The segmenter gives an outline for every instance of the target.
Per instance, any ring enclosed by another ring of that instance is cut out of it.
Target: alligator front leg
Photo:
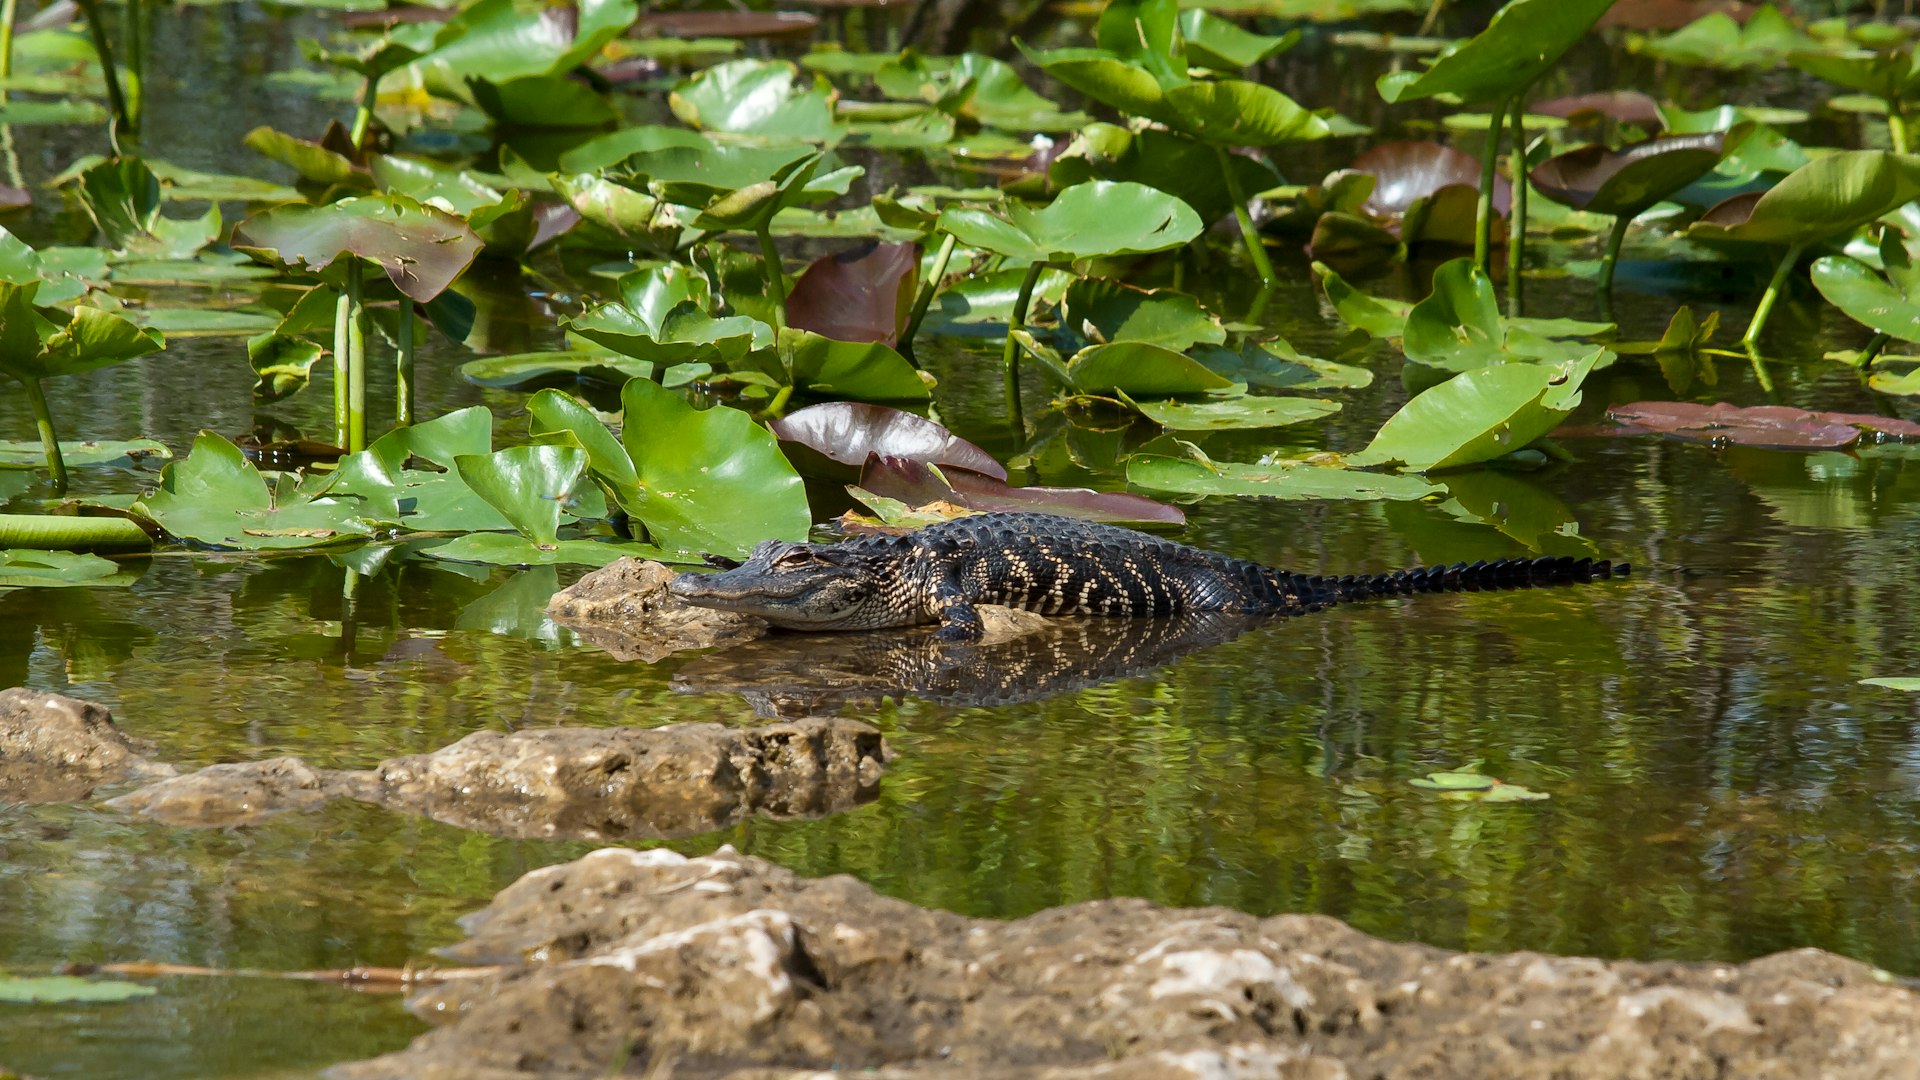
[[[964,642],[978,641],[984,634],[984,624],[973,602],[961,587],[956,577],[948,576],[936,585],[932,607],[933,613],[938,617],[940,626],[935,635],[937,641]]]

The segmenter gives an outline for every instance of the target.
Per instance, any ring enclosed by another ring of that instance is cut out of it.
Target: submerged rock
[[[663,564],[627,557],[584,576],[572,586],[555,594],[546,608],[548,616],[620,660],[652,662],[678,651],[736,644],[766,635],[768,624],[754,616],[697,607],[671,595],[666,588],[676,572]]]
[[[1920,997],[1867,966],[1809,949],[1737,965],[1613,962],[1532,954],[1479,955],[1377,940],[1326,916],[1257,917],[1220,909],[1169,910],[1140,900],[1093,901],[1009,922],[971,919],[886,898],[847,876],[811,880],[726,848],[708,857],[611,848],[528,874],[463,923],[469,939],[446,951],[459,960],[510,964],[506,973],[447,984],[414,998],[416,1013],[445,1025],[416,1039],[405,1051],[331,1070],[336,1079],[604,1076],[615,1061],[632,1074],[764,1080],[846,1073],[893,1078],[1291,1078],[1297,1080],[1436,1077],[1673,1080],[1744,1077],[1862,1080],[1910,1076],[1920,1048]]]
[[[253,763],[217,765],[150,785],[106,803],[111,807],[180,826],[226,826],[252,823],[277,812],[312,809],[334,798],[351,798],[501,836],[602,840],[685,836],[727,826],[754,814],[784,818],[830,814],[874,798],[886,753],[880,731],[862,722],[836,719],[737,728],[716,724],[687,724],[648,729],[540,729],[511,733],[477,732],[433,753],[396,758],[365,771],[319,770],[292,756]]]
[[[258,762],[218,764],[149,785],[107,801],[104,805],[121,811],[139,814],[170,825],[205,827],[250,824],[277,813],[299,809],[312,809],[349,792],[347,774],[315,769],[298,757],[282,757]]]
[[[109,709],[98,704],[58,694],[17,687],[0,691],[0,803],[40,803],[75,801],[87,798],[98,785],[127,779],[173,775],[173,768],[149,760],[138,746],[115,727]]]

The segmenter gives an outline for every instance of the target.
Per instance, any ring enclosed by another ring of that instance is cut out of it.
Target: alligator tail
[[[1547,556],[1534,559],[1505,559],[1398,570],[1390,573],[1313,578],[1315,585],[1332,593],[1336,603],[1422,593],[1510,590],[1601,581],[1630,575],[1631,564],[1567,556]]]

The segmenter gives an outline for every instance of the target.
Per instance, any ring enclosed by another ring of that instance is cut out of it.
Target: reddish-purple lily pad
[[[787,299],[788,324],[839,341],[896,345],[912,308],[921,253],[918,243],[876,243],[858,250],[816,259],[799,277]]]
[[[1635,30],[1677,30],[1709,14],[1716,12],[1726,14],[1739,24],[1745,25],[1758,9],[1758,5],[1737,0],[1617,0],[1598,22],[1597,28],[1619,27]]]
[[[1547,159],[1529,173],[1533,185],[1545,196],[1564,205],[1600,214],[1635,216],[1706,174],[1722,157],[1727,131],[1657,137],[1613,150],[1601,144],[1588,144]]]
[[[1362,208],[1368,215],[1381,220],[1399,220],[1418,200],[1429,199],[1446,187],[1463,186],[1477,193],[1481,176],[1480,164],[1473,156],[1443,144],[1427,141],[1405,141],[1382,143],[1360,154],[1348,168],[1375,176],[1375,189]],[[1511,186],[1504,177],[1495,177],[1494,207],[1504,217],[1511,203]]]
[[[852,402],[833,402],[806,407],[768,424],[784,451],[800,472],[850,483],[873,454],[948,467],[957,467],[1002,481],[1008,476],[1004,467],[984,449],[956,436],[936,422],[902,410],[871,404]]]
[[[1583,121],[1598,117],[1607,117],[1619,122],[1637,124],[1648,127],[1664,126],[1657,101],[1646,93],[1630,90],[1611,90],[1556,98],[1530,104],[1527,111],[1541,115],[1558,117],[1574,121]]]
[[[1727,403],[1704,404],[1681,402],[1639,402],[1610,408],[1607,416],[1621,426],[1606,433],[1625,435],[1655,433],[1683,441],[1789,450],[1841,449],[1853,445],[1866,431],[1897,439],[1920,439],[1920,423],[1868,414],[1817,412],[1779,406],[1743,407]]]
[[[1123,493],[1099,492],[1084,488],[1010,487],[1002,480],[956,467],[934,468],[922,462],[873,454],[862,469],[860,485],[866,491],[916,507],[941,501],[983,512],[1039,512],[1093,521],[1183,524],[1186,518],[1180,509],[1145,497]]]

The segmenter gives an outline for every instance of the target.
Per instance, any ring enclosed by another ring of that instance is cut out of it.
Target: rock
[[[207,827],[248,824],[278,812],[313,809],[334,798],[351,798],[501,836],[600,840],[683,836],[727,826],[754,814],[782,818],[825,815],[873,799],[886,754],[880,731],[864,723],[836,718],[740,728],[714,724],[689,724],[650,729],[540,729],[510,733],[479,731],[433,753],[396,758],[362,772],[317,769],[292,756],[253,763],[215,765],[138,789],[105,805],[175,825]]]
[[[37,803],[75,801],[87,798],[96,786],[125,779],[172,775],[172,768],[151,761],[114,725],[110,711],[103,706],[67,696],[17,687],[0,691],[0,803]]]
[[[1050,621],[1047,617],[1035,612],[995,605],[979,605],[976,609],[982,620],[983,636],[976,644],[984,646],[994,645],[1046,629]]]
[[[328,770],[316,770],[297,757],[282,757],[258,762],[219,764],[155,783],[104,803],[110,808],[142,815],[174,826],[219,827],[253,823],[277,813],[315,808],[351,790],[344,774]]]
[[[766,622],[748,615],[692,606],[669,594],[666,587],[676,572],[662,564],[628,557],[585,575],[572,586],[555,594],[548,604],[547,615],[620,660],[652,662],[678,651],[736,644],[766,635]]]
[[[880,731],[862,722],[834,719],[745,727],[690,723],[657,728],[562,729],[476,733],[431,754],[388,760],[372,771],[356,797],[498,836],[599,839],[677,837],[724,827],[755,814],[777,817],[819,816],[868,801],[875,795],[885,753]]]
[[[1260,917],[1218,909],[1170,910],[1139,900],[1093,901],[1008,922],[971,919],[886,898],[847,876],[810,880],[726,848],[706,857],[612,848],[527,874],[462,923],[469,938],[446,952],[458,960],[509,964],[503,973],[443,984],[412,999],[414,1011],[441,1025],[401,1052],[331,1070],[337,1080],[401,1077],[595,1077],[619,1059],[629,1072],[737,1080],[839,1076],[1024,1080],[1476,1078],[1487,1080],[1688,1080],[1714,1078],[1882,1080],[1911,1076],[1920,1045],[1920,996],[1867,967],[1809,949],[1737,965],[1613,962],[1532,954],[1478,955],[1378,940],[1325,916]]]

